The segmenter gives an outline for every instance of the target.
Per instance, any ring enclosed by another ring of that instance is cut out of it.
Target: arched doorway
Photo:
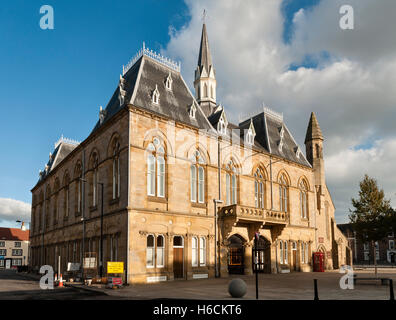
[[[257,271],[256,270],[256,266],[257,266],[257,270],[258,272],[267,273],[271,273],[271,244],[267,239],[262,236],[260,236],[257,242],[257,247],[253,248],[252,262],[253,272]],[[257,264],[255,263],[257,260]]]
[[[228,270],[229,274],[244,274],[244,243],[245,241],[240,235],[236,234],[231,236],[228,240]]]

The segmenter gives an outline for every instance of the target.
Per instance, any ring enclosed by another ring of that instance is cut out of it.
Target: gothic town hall
[[[313,271],[313,254],[321,251],[325,269],[334,269],[350,262],[350,251],[346,239],[337,228],[334,216],[335,209],[326,182],[323,156],[324,138],[314,112],[310,116],[305,141],[305,154],[293,137],[283,119],[283,115],[264,107],[256,114],[241,120],[237,125],[228,120],[227,108],[216,103],[216,73],[210,51],[207,31],[204,23],[193,86],[196,94],[191,93],[180,72],[180,65],[150,50],[144,46],[123,70],[119,83],[106,107],[100,110],[98,120],[90,135],[80,143],[63,137],[56,143],[47,163],[32,191],[31,266],[36,269],[43,265],[52,265],[56,271],[66,273],[67,263],[82,263],[88,252],[96,257],[94,270],[99,270],[103,256],[104,271],[108,261],[124,262],[125,270],[123,276],[128,283],[143,283],[174,280],[225,277],[232,273],[252,274],[256,266],[260,272],[273,273],[306,272]]]

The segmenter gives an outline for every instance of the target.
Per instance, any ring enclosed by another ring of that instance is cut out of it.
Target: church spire
[[[198,60],[198,67],[202,68],[204,67],[206,68],[206,72],[209,73],[210,69],[211,66],[212,68],[212,60],[211,53],[209,48],[209,44],[206,27],[206,25],[204,22],[203,26],[201,40],[199,55]]]
[[[306,134],[305,142],[306,144],[309,140],[310,141],[318,139],[323,141],[324,139],[318,121],[314,112],[312,112]]]
[[[216,108],[216,90],[217,84],[215,76],[215,70],[213,66],[211,53],[210,51],[207,31],[205,22],[204,20],[202,31],[200,47],[198,59],[198,63],[197,67],[195,71],[195,78],[194,85],[196,96],[197,101],[204,112],[207,117],[212,114]],[[204,10],[204,18],[206,14]]]

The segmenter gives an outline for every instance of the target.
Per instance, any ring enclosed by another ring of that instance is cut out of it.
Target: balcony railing
[[[239,219],[253,221],[259,221],[273,223],[279,223],[283,224],[287,223],[288,219],[288,213],[271,210],[264,209],[234,204],[235,205],[224,206],[219,209],[219,213],[220,217],[235,217]]]

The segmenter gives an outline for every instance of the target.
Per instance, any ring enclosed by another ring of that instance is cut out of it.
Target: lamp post
[[[100,226],[101,224],[100,231],[100,258],[99,256],[100,262],[100,276],[102,279],[103,275],[103,223],[104,205],[104,183],[98,183],[101,187],[101,221]]]
[[[214,203],[214,226],[215,230],[214,234],[215,238],[215,246],[214,244],[215,254],[214,256],[215,260],[215,277],[218,278],[219,276],[219,272],[218,267],[219,265],[217,259],[217,253],[219,245],[218,247],[217,243],[217,233],[218,229],[217,224],[218,217],[217,216],[217,203],[219,203],[220,204],[224,202],[221,200],[213,199]]]
[[[84,188],[86,180],[82,178],[80,178],[80,179],[82,183],[82,187],[81,207],[82,215],[81,219],[82,223],[82,234],[83,232],[82,239],[82,283],[84,284],[84,267],[85,249],[85,218],[84,209],[85,205],[84,201],[85,197],[84,196],[85,192],[85,188]]]

